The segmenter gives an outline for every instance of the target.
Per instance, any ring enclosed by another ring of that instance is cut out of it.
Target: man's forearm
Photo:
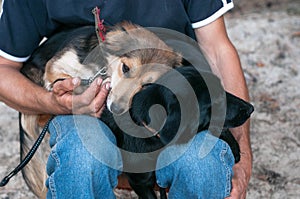
[[[222,82],[225,90],[249,102],[249,95],[248,90],[244,76],[243,71],[241,67],[240,60],[237,52],[233,45],[229,42],[223,46],[219,46],[219,53],[217,57],[216,62],[210,64],[213,64],[213,70],[219,75]],[[231,129],[231,131],[234,136],[239,144],[241,152],[241,160],[239,164],[243,170],[241,173],[244,173],[245,182],[248,182],[250,178],[252,170],[252,153],[250,139],[250,119],[245,123],[239,127]]]
[[[25,77],[19,72],[17,68],[3,64],[0,67],[0,77],[1,81],[0,86],[0,100],[9,106],[21,112],[29,114],[37,114],[48,113],[51,111],[46,108],[50,105],[46,103],[46,98],[49,93],[43,88],[33,83]]]
[[[249,102],[249,95],[247,87],[242,68],[241,67],[240,60],[236,50],[227,36],[226,29],[223,16],[206,26],[195,30],[198,43],[209,63],[213,72],[220,78],[225,90]],[[232,129],[231,130],[234,136],[240,145],[241,153],[241,158],[239,163],[235,164],[234,168],[234,175],[232,179],[232,185],[231,198],[245,198],[247,188],[251,174],[252,168],[252,155],[249,131],[250,122],[249,119],[246,123],[239,127]]]
[[[219,76],[223,84],[225,90],[249,102],[249,96],[248,89],[246,83],[237,52],[233,45],[230,43],[223,45],[219,46],[219,53],[217,57],[215,62],[209,62],[212,66],[213,71]],[[233,134],[239,143],[241,148],[241,153],[245,155],[252,160],[252,155],[250,145],[250,139],[249,132],[250,122],[249,119],[246,123],[239,127],[231,129]]]
[[[23,113],[30,114],[51,114],[55,115],[62,114],[86,114],[97,117],[100,117],[109,89],[109,85],[107,84],[102,85],[103,80],[101,78],[97,78],[81,95],[73,95],[73,91],[80,85],[80,78],[68,78],[62,81],[60,81],[54,84],[52,92],[49,92],[41,86],[37,85],[24,76],[20,71],[22,64],[17,62],[11,61],[0,56],[0,101],[2,101],[11,107]]]

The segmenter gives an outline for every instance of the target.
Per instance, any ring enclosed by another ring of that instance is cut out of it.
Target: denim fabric
[[[231,187],[231,181],[233,173],[232,168],[234,164],[234,158],[229,145],[225,142],[213,136],[208,131],[204,131],[199,133],[187,144],[179,146],[173,146],[169,147],[161,153],[158,159],[157,166],[159,168],[156,172],[157,184],[162,187],[170,187],[168,198],[171,199],[222,199],[230,195]],[[182,155],[175,161],[168,165],[170,157],[172,157],[182,153],[181,149],[184,150]],[[207,152],[207,149],[210,149],[207,154],[203,155],[203,151]],[[210,142],[202,142],[205,140]]]
[[[56,116],[49,126],[51,152],[48,159],[47,168],[47,172],[49,176],[46,182],[48,188],[47,199],[60,199],[71,198],[78,199],[101,198],[106,199],[115,198],[113,191],[117,184],[117,177],[122,169],[122,163],[120,153],[118,149],[115,145],[116,141],[114,136],[107,126],[97,119],[87,116],[76,116],[69,115],[65,116]],[[159,156],[157,164],[158,171],[156,172],[157,182],[161,187],[170,187],[169,198],[174,199],[212,198],[216,199],[223,198],[229,195],[231,188],[232,167],[234,163],[234,158],[228,145],[224,142],[212,136],[207,132],[198,133],[187,145],[173,146],[167,147]],[[208,138],[212,141],[209,146],[201,144]],[[170,163],[170,157],[178,156],[175,161]],[[210,150],[202,150],[207,148]],[[212,142],[214,146],[211,147]]]
[[[49,176],[46,182],[48,189],[47,198],[67,199],[77,199],[100,198],[110,199],[115,198],[113,190],[117,184],[117,177],[121,172],[105,164],[115,163],[114,167],[121,170],[122,166],[119,151],[108,147],[95,138],[100,137],[108,140],[112,143],[116,143],[115,138],[109,129],[100,121],[94,118],[86,116],[75,116],[69,115],[67,116],[58,116],[54,118],[49,127],[50,137],[50,145],[52,149],[48,159],[47,168],[47,172]],[[82,140],[90,138],[92,144],[91,148],[96,148],[98,153],[92,155],[91,151],[87,150],[86,145]],[[104,160],[99,160],[100,154],[104,157]],[[84,132],[86,137],[82,138],[83,134],[77,132]],[[109,162],[105,162],[108,158]]]

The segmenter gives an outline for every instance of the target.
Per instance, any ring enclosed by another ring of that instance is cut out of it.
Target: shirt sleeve
[[[3,3],[2,12],[0,16],[0,55],[4,57],[13,61],[22,62],[26,61],[35,48],[38,46],[42,38],[37,28],[34,20],[32,16],[26,0],[5,0]]]
[[[187,14],[188,14],[191,21],[192,26],[194,29],[205,26],[206,25],[214,21],[221,16],[234,7],[232,0],[187,0],[186,5]]]

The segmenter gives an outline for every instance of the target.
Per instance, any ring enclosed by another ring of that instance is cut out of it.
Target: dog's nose
[[[110,109],[112,113],[117,114],[122,114],[123,113],[125,109],[121,108],[118,104],[114,103],[113,102],[110,106]]]

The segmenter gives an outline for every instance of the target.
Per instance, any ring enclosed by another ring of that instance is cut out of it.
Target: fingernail
[[[72,81],[73,85],[78,85],[80,81],[80,79],[78,78],[73,78]]]
[[[110,90],[110,82],[107,82],[105,85],[106,90]]]
[[[103,80],[101,78],[97,78],[96,82],[97,80],[96,84],[97,83],[98,86],[101,86]]]

